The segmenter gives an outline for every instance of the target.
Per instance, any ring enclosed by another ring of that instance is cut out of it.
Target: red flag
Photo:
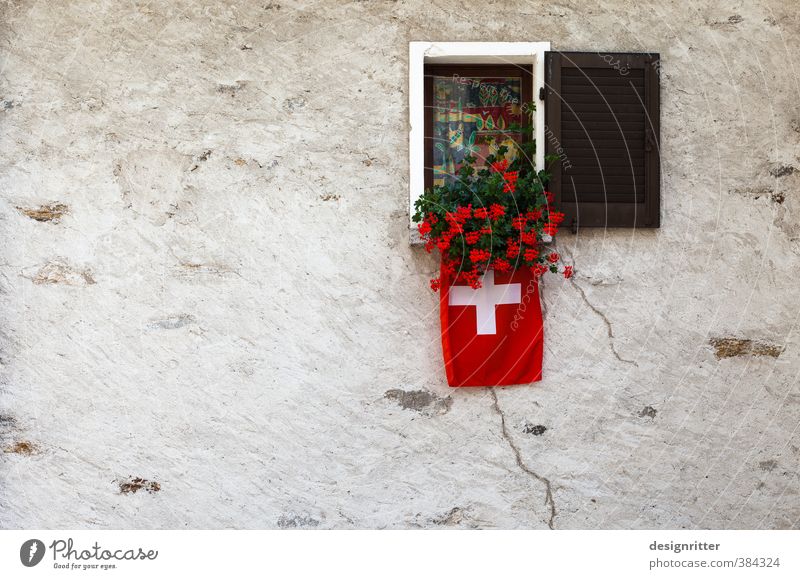
[[[543,326],[537,281],[530,268],[524,267],[513,272],[503,273],[489,270],[482,279],[483,286],[476,290],[462,283],[451,285],[453,280],[443,273],[441,282],[440,311],[443,353],[448,384],[452,386],[495,386],[530,383],[542,379]]]

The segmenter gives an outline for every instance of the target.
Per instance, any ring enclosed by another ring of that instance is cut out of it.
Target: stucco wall
[[[0,527],[86,528],[432,527],[575,528],[786,528],[800,525],[798,282],[800,242],[800,80],[800,21],[794,2],[673,2],[586,1],[471,3],[449,0],[414,2],[101,2],[3,2],[0,132],[0,348]],[[660,231],[588,231],[560,235],[556,245],[576,263],[574,284],[554,277],[545,282],[546,332],[545,379],[536,385],[501,389],[448,390],[442,372],[436,297],[427,289],[436,261],[407,242],[407,53],[410,40],[549,40],[557,50],[658,51],[662,56],[662,224]]]

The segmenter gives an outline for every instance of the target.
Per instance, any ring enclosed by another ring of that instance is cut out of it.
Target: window
[[[453,72],[447,72],[449,66],[459,67],[458,77],[476,78],[483,81],[489,91],[516,90],[515,81],[503,82],[504,78],[519,79],[519,91],[536,99],[544,85],[544,54],[550,47],[550,42],[504,42],[496,43],[474,42],[411,42],[409,46],[409,159],[410,217],[414,212],[414,203],[423,192],[427,184],[432,183],[434,166],[433,113],[429,112],[426,124],[426,67],[428,67],[430,88],[429,93],[432,105],[433,91],[433,78],[438,76],[442,79],[441,94],[446,96],[448,88],[445,84],[454,80]],[[539,144],[544,141],[544,107],[539,106],[534,114],[534,136]],[[451,156],[454,164],[462,152],[447,149],[457,149],[457,145],[439,152],[440,168],[445,167]],[[465,132],[471,130],[475,133],[474,147],[479,137],[495,138],[499,135],[479,134],[485,127],[478,130],[476,119],[473,127],[465,126]],[[536,157],[536,167],[544,167],[544,147],[538,147]],[[412,242],[418,242],[417,227],[410,221]],[[450,86],[450,93],[464,88]],[[426,135],[431,141],[431,146],[426,148]],[[466,136],[467,141],[460,144],[469,145],[470,135]],[[489,147],[488,140],[479,146]],[[438,178],[447,178],[444,173]]]
[[[414,203],[424,189],[451,177],[466,153],[474,152],[479,159],[504,140],[522,138],[507,129],[512,122],[528,122],[529,117],[513,107],[515,98],[521,103],[536,101],[537,107],[532,119],[537,145],[536,166],[551,172],[550,190],[555,194],[558,208],[566,214],[565,227],[575,231],[581,227],[660,227],[659,100],[659,55],[654,53],[607,53],[551,52],[548,42],[516,43],[447,43],[411,42],[409,66],[410,160],[410,215],[414,214]],[[552,159],[545,168],[545,151]],[[418,238],[412,223],[412,242]]]

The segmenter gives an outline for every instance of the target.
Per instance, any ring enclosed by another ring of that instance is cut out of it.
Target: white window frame
[[[539,100],[540,89],[545,87],[544,53],[550,50],[550,42],[438,42],[414,41],[409,43],[409,153],[410,219],[415,211],[414,205],[425,189],[425,155],[424,67],[426,63],[449,64],[496,64],[501,65],[516,64],[533,65],[533,97],[537,104],[534,119],[534,136],[538,145],[535,159],[537,170],[544,167],[545,112],[543,102]],[[412,243],[419,241],[416,225],[410,220],[411,239]]]

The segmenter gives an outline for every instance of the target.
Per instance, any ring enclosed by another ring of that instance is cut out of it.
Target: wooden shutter
[[[549,188],[555,194],[557,207],[566,214],[564,227],[576,231],[578,227],[660,227],[659,104],[659,55],[654,53],[607,53],[547,52],[546,56],[545,127],[546,153],[560,158],[548,166],[552,176]]]

